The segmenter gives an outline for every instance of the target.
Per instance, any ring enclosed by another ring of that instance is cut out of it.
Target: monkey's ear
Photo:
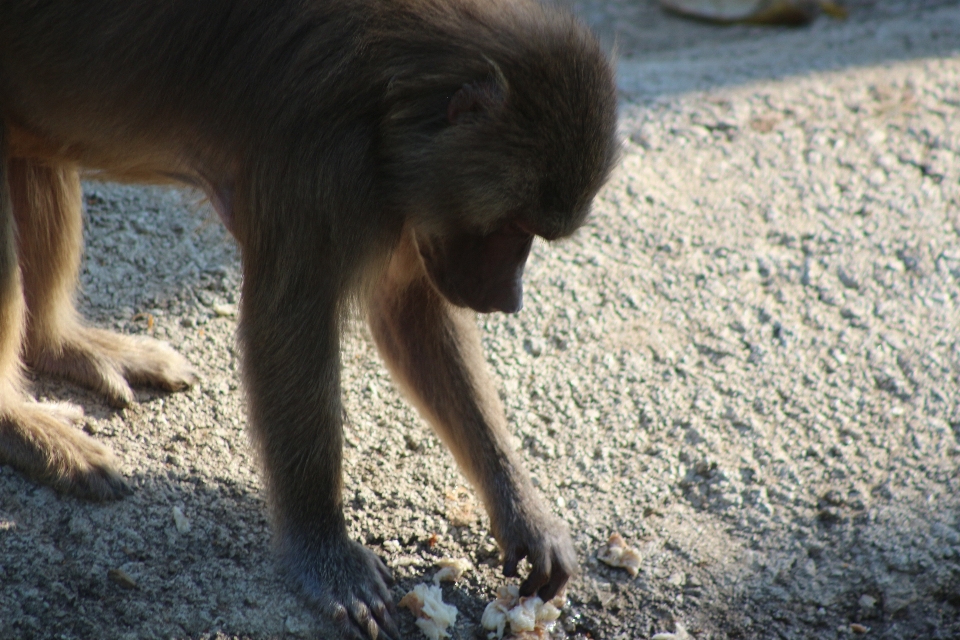
[[[456,125],[470,122],[480,116],[494,112],[506,101],[506,86],[497,79],[493,78],[470,83],[466,83],[452,95],[447,107],[447,118],[450,123]]]

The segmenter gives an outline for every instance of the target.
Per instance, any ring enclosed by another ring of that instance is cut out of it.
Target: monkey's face
[[[482,313],[498,311],[509,313],[518,312],[522,307],[522,278],[524,266],[532,245],[534,236],[515,223],[509,223],[488,234],[461,232],[442,238],[417,235],[418,248],[431,282],[448,301],[457,306],[465,306]]]
[[[558,109],[559,113],[537,111],[528,90],[506,90],[491,80],[463,85],[448,102],[445,128],[433,137],[429,146],[407,165],[420,168],[416,176],[411,175],[406,187],[417,186],[406,209],[415,229],[418,248],[432,284],[449,302],[481,312],[518,312],[522,307],[522,274],[535,235],[552,240],[570,235],[585,222],[592,200],[609,173],[616,156],[615,113],[612,107],[597,115],[589,109]]]
[[[445,155],[460,161],[435,164],[425,172],[432,180],[419,191],[413,213],[408,219],[414,224],[418,248],[431,282],[450,303],[484,313],[498,311],[514,314],[522,308],[522,274],[535,236],[552,240],[570,235],[585,222],[592,199],[610,171],[609,151],[605,148],[598,158],[588,157],[581,146],[570,145],[563,149],[563,155],[542,156],[539,152],[542,146],[527,128],[521,136],[490,120],[473,123],[455,123],[449,133],[453,143]]]

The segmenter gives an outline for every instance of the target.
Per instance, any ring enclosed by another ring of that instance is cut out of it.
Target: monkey
[[[196,384],[198,374],[173,348],[151,339],[109,333],[86,325],[73,306],[83,242],[80,170],[123,182],[180,183],[202,188],[240,248],[242,276],[238,333],[251,436],[262,467],[279,558],[292,585],[347,638],[398,638],[388,569],[375,554],[347,536],[342,493],[341,333],[348,318],[364,314],[378,350],[398,385],[440,436],[484,503],[507,577],[517,576],[520,559],[530,562],[520,593],[551,599],[577,570],[577,560],[567,526],[543,504],[510,444],[505,413],[482,354],[474,313],[520,311],[523,271],[535,237],[551,241],[569,236],[585,223],[592,201],[618,161],[617,93],[611,64],[589,30],[568,13],[527,0],[93,0],[0,0],[0,462],[68,494],[96,500],[119,499],[129,491],[108,449],[74,427],[80,411],[71,405],[32,401],[23,371],[62,376],[99,391],[118,408],[134,401],[133,386],[150,385],[173,391]]]

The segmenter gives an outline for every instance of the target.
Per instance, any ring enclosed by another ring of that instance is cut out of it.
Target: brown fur
[[[196,378],[185,360],[162,344],[84,326],[72,306],[81,246],[80,166],[123,181],[181,181],[204,189],[241,246],[244,275],[240,331],[253,437],[261,453],[283,557],[294,581],[352,636],[396,635],[385,567],[373,554],[346,537],[341,494],[342,415],[339,346],[343,317],[358,303],[365,307],[375,339],[393,375],[438,432],[484,500],[510,576],[524,556],[533,567],[521,590],[551,598],[575,570],[576,560],[566,528],[543,507],[507,440],[507,420],[487,374],[470,311],[519,310],[522,272],[533,235],[556,239],[576,230],[615,160],[615,92],[609,67],[592,37],[570,17],[525,0],[133,1],[22,0],[0,3],[0,460],[64,491],[104,500],[125,492],[106,449],[70,425],[80,414],[67,406],[32,403],[21,380],[21,366],[68,377],[102,392],[116,406],[132,401],[131,384],[152,384],[174,391]]]

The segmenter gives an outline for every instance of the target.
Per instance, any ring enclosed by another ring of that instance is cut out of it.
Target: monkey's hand
[[[164,343],[150,338],[124,335],[78,325],[74,326],[57,338],[57,347],[41,346],[28,348],[27,363],[35,370],[69,379],[101,393],[115,407],[125,407],[134,401],[134,395],[130,385],[151,385],[170,391],[177,391],[193,385],[199,378],[187,360]]]
[[[506,502],[510,505],[495,519],[494,534],[503,552],[503,574],[508,577],[517,577],[519,560],[526,557],[532,570],[520,587],[520,595],[526,597],[536,594],[544,601],[552,599],[566,584],[570,577],[577,572],[577,558],[566,523],[550,514],[532,492],[525,499]]]
[[[397,612],[386,583],[394,582],[390,571],[373,552],[348,538],[343,533],[320,540],[313,540],[309,543],[294,542],[288,537],[283,546],[282,553],[288,569],[307,597],[329,616],[340,629],[341,637],[353,640],[399,640],[400,633],[392,618]]]

